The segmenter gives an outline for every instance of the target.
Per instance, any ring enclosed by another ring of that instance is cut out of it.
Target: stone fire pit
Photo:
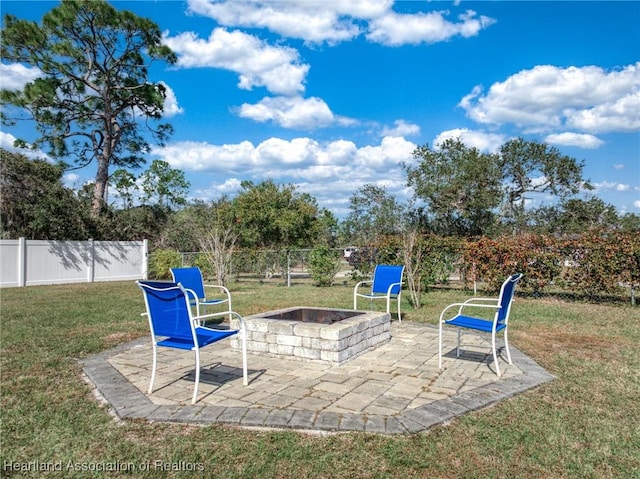
[[[247,329],[247,350],[254,353],[307,361],[314,361],[339,365],[379,346],[390,340],[390,315],[385,312],[372,312],[310,307],[294,307],[244,317]],[[235,336],[231,341],[233,347],[240,348],[240,339]]]

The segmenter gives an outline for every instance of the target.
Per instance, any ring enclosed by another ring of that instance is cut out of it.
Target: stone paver
[[[462,357],[455,358],[456,332],[445,332],[443,370],[437,368],[438,331],[434,326],[406,322],[392,324],[390,342],[340,365],[268,357],[249,353],[249,386],[242,386],[241,355],[224,341],[201,350],[201,374],[197,405],[190,404],[194,383],[193,353],[160,348],[158,358],[158,368],[153,394],[146,394],[151,374],[152,348],[147,337],[83,360],[83,368],[87,377],[120,418],[145,418],[151,421],[209,424],[216,423],[233,424],[243,427],[263,427],[328,432],[355,431],[390,434],[416,433],[470,411],[485,407],[551,380],[553,376],[511,345],[512,366],[501,358],[502,379],[495,375],[489,345],[485,337],[468,332],[464,336]]]

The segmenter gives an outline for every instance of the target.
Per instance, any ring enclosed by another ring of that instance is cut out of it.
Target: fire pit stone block
[[[390,316],[387,312],[345,310],[339,309],[302,307],[294,307],[245,317],[247,332],[247,348],[250,352],[264,355],[339,365],[379,346],[390,340]],[[240,338],[234,337],[231,341],[233,347],[240,348]],[[239,326],[232,323],[232,327]]]

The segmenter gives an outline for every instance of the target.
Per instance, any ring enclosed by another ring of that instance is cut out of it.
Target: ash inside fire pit
[[[362,313],[355,311],[318,309],[309,308],[297,308],[295,309],[287,310],[276,313],[263,316],[263,318],[305,322],[308,323],[331,324],[341,320],[353,317]]]

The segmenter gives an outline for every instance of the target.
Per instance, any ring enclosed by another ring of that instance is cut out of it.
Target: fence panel
[[[147,275],[147,257],[148,245],[147,241],[130,242],[102,241],[62,241],[26,240],[22,239],[16,240],[0,240],[0,287],[8,287],[102,281],[114,281],[144,279]]]
[[[21,250],[24,246],[24,239],[18,240],[0,240],[0,286],[6,287],[20,286],[24,281],[24,263],[21,263],[22,255]]]
[[[95,241],[94,244],[94,281],[115,281],[133,279],[131,280],[146,278],[146,261],[147,257],[146,250],[142,242]]]

